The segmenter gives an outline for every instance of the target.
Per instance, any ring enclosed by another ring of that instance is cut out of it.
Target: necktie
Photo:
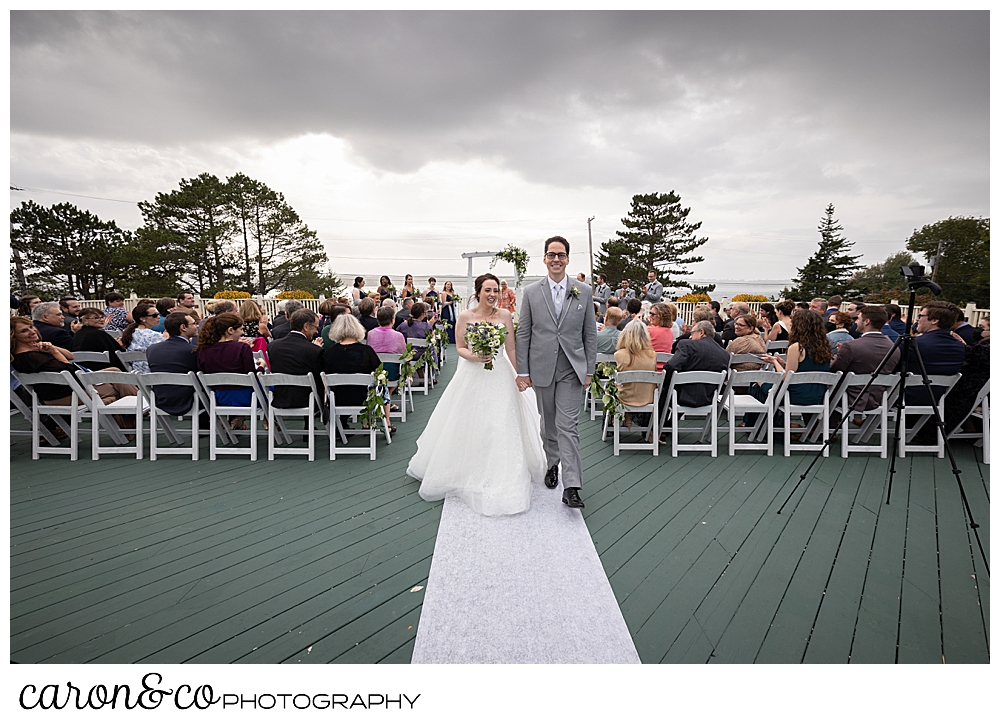
[[[560,283],[553,288],[553,299],[556,315],[557,319],[561,314],[564,299],[563,298],[562,287]]]

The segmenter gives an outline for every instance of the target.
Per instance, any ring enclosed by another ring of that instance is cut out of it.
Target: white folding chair
[[[896,422],[900,425],[899,456],[904,458],[907,452],[935,452],[940,459],[945,456],[944,438],[934,421],[933,407],[929,405],[915,405],[908,403],[904,404],[901,419]],[[934,391],[938,396],[936,406],[942,419],[944,415],[945,398],[961,377],[960,372],[952,375],[928,375],[932,388],[941,388]],[[927,422],[935,426],[937,441],[936,445],[922,445],[912,444],[912,440]],[[924,389],[922,378],[919,374],[908,373],[904,385],[905,389]],[[906,423],[908,417],[918,417],[912,428],[908,429]]]
[[[428,395],[431,388],[431,384],[430,379],[431,375],[431,371],[429,363],[425,362],[423,366],[423,375],[422,386],[417,386],[416,389],[423,390],[424,395]],[[413,338],[405,340],[413,346],[415,359],[419,358],[428,346],[426,339]],[[412,381],[410,385],[413,389]]]
[[[210,435],[210,460],[216,460],[218,455],[242,455],[249,454],[251,461],[257,461],[257,426],[258,414],[267,414],[267,401],[263,396],[254,372],[242,373],[214,373],[208,374],[198,371],[197,375],[198,381],[206,391],[209,401],[209,414],[213,429],[225,416],[244,416],[249,422],[250,448],[230,446],[220,448],[217,442],[218,435]],[[246,406],[219,405],[216,393],[219,387],[235,387],[248,388],[251,392],[250,404]],[[239,431],[233,430],[229,435],[238,436]],[[239,438],[231,437],[234,441]]]
[[[328,396],[330,411],[330,460],[336,460],[336,454],[369,454],[371,460],[376,460],[376,438],[377,428],[373,425],[366,429],[344,429],[340,416],[349,416],[353,422],[357,422],[358,417],[363,410],[364,406],[352,406],[338,405],[336,401],[336,388],[347,386],[374,386],[374,374],[328,374],[324,372],[322,376],[324,387]],[[368,435],[370,444],[366,447],[347,447],[348,435]],[[388,421],[383,421],[383,428],[387,442],[391,444],[391,437],[388,427]],[[343,448],[337,445],[338,436],[344,444]]]
[[[755,355],[747,353],[735,354],[731,353],[730,368],[737,364],[744,364],[749,363],[757,365],[760,370],[770,365]],[[745,371],[752,371],[750,370],[742,370]]]
[[[888,457],[888,441],[890,410],[889,398],[894,388],[898,386],[900,378],[898,374],[880,374],[873,383],[872,391],[880,402],[877,407],[869,410],[851,410],[851,390],[859,391],[871,380],[871,375],[846,372],[831,396],[831,409],[840,408],[842,416],[840,435],[841,439],[841,456],[846,459],[851,452],[878,452],[881,458]],[[876,431],[879,435],[879,445],[867,444]],[[852,421],[859,418],[861,422],[859,429],[852,429]]]
[[[621,430],[619,417],[614,416],[613,423],[613,431],[614,455],[618,456],[620,450],[651,450],[654,456],[658,456],[659,441],[658,436],[658,406],[665,373],[652,371],[625,371],[615,373],[614,382],[620,389],[622,384],[631,383],[651,383],[655,384],[653,401],[649,404],[640,406],[622,405],[625,411],[633,414],[638,413],[650,413],[650,423],[645,426],[637,426],[644,437],[651,435],[651,443],[620,443]],[[605,419],[605,428],[608,420]],[[605,418],[609,417],[606,412]]]
[[[73,353],[74,357],[73,361],[85,367],[90,363],[96,362],[101,363],[106,367],[110,364],[109,351],[97,352],[79,351]]]
[[[833,390],[842,376],[841,372],[806,371],[808,372],[786,372],[782,385],[775,398],[776,410],[783,411],[784,455],[789,457],[792,449],[816,451],[823,448],[823,457],[829,457],[829,447],[822,448],[829,435],[829,427],[831,406],[830,401]],[[802,384],[815,384],[824,386],[823,402],[809,405],[797,405],[790,402],[791,387]],[[799,433],[804,441],[793,445],[791,439],[791,416],[797,414],[803,416],[813,414],[819,416],[811,424],[804,426]],[[813,425],[818,425],[821,432],[821,442],[810,442],[809,438]]]
[[[137,395],[121,398],[109,404],[104,403],[95,387],[100,384],[111,383],[137,385],[137,374],[113,370],[101,370],[90,372],[78,372],[75,381],[69,371],[63,371],[70,382],[71,387],[78,382],[83,388],[89,400],[92,428],[91,442],[92,446],[92,460],[98,460],[101,453],[135,453],[136,459],[143,459],[143,417],[148,408],[144,395],[140,391]],[[114,415],[134,416],[136,421],[133,429],[121,429],[115,420]],[[114,446],[101,446],[100,441],[100,433],[102,428],[106,429],[116,443]],[[128,445],[125,435],[134,434],[133,445]]]
[[[667,400],[662,415],[661,423],[670,415],[671,454],[674,458],[679,451],[710,451],[712,457],[717,457],[717,433],[719,402],[720,394],[726,380],[727,372],[693,371],[674,372],[666,391]],[[681,405],[678,401],[678,387],[691,384],[701,384],[714,385],[715,389],[711,393],[711,404],[693,407]],[[699,443],[681,444],[679,440],[681,434],[698,428],[682,428],[678,425],[682,417],[703,417],[707,418],[701,428]],[[710,431],[710,439],[708,443],[702,442]],[[668,431],[664,423],[663,428]]]
[[[979,392],[969,412],[948,434],[948,439],[976,439],[975,445],[983,447],[983,464],[990,464],[990,396],[989,391],[990,383],[988,379]],[[982,424],[982,432],[962,432],[962,425],[970,418],[979,419]]]
[[[413,396],[412,389],[409,384],[397,385],[397,390],[400,396],[399,412],[390,412],[390,417],[400,418],[402,422],[406,423],[407,405],[407,399],[409,399],[410,410],[414,410],[413,403]],[[387,353],[378,353],[378,357],[383,364],[395,364],[399,365],[403,355]]]
[[[154,372],[136,375],[137,382],[149,406],[150,422],[150,459],[155,461],[159,455],[185,455],[190,454],[193,461],[197,461],[199,457],[200,412],[209,409],[204,391],[199,384],[194,371],[184,373]],[[182,432],[173,423],[173,414],[162,411],[156,404],[156,388],[162,385],[192,388],[192,407],[177,418],[191,415],[190,446],[183,448]],[[158,443],[158,433],[161,428],[164,434],[173,447],[161,447]],[[235,443],[235,437],[230,440]]]
[[[656,361],[658,364],[664,364],[670,360],[674,354],[670,353],[656,352]]]
[[[775,352],[783,351],[787,349],[789,344],[788,340],[782,340],[780,341],[768,341],[766,345],[766,349],[767,353],[772,354]]]
[[[31,407],[22,400],[16,393],[14,389],[11,388],[10,399],[13,406],[10,410],[11,418],[19,414],[31,425],[32,418]],[[57,439],[43,424],[37,432],[46,439],[50,446],[58,446],[58,440]],[[10,434],[13,436],[18,436],[25,435],[30,437],[34,434],[34,430],[17,430],[11,427]]]
[[[146,362],[146,353],[143,349],[142,351],[116,351],[116,354],[120,361],[124,364],[127,371],[130,372],[134,371],[132,366],[136,362]]]
[[[265,391],[268,403],[267,409],[268,421],[268,459],[273,461],[276,454],[291,455],[307,455],[310,462],[314,461],[315,453],[315,416],[320,409],[319,396],[315,386],[315,377],[311,374],[294,375],[277,373],[267,373],[259,376],[258,382]],[[284,386],[309,388],[308,406],[296,408],[278,408],[273,404],[274,386]],[[275,443],[276,431],[279,436],[283,434],[291,443],[291,434],[307,436],[307,448],[286,447],[278,448]],[[305,430],[292,432],[286,427],[279,431],[279,423],[283,417],[306,417]]]
[[[600,405],[600,410],[603,410],[603,404],[601,400],[595,399],[591,393],[591,388],[588,386],[585,393],[585,398],[584,402],[585,406],[589,406],[590,412],[590,417],[591,421],[595,420],[599,411],[598,405]],[[609,362],[613,364],[615,363],[614,355],[608,354],[599,354],[596,355],[596,364],[606,363]],[[597,383],[603,387],[603,383],[599,378]]]
[[[777,392],[781,385],[783,374],[777,371],[750,370],[730,372],[722,397],[723,410],[727,413],[729,429],[729,456],[734,455],[736,450],[766,450],[769,457],[773,455],[774,399]],[[773,385],[768,391],[766,401],[762,402],[749,394],[736,394],[735,388],[749,387],[753,383]],[[747,413],[757,413],[756,423],[751,427],[743,428],[737,427],[736,416]],[[744,443],[735,442],[739,433],[748,433],[748,442]],[[761,437],[766,437],[766,442],[759,442]]]
[[[69,455],[72,462],[77,460],[80,426],[81,419],[89,415],[89,400],[82,400],[75,389],[71,388],[71,401],[69,405],[56,405],[46,404],[40,399],[34,386],[40,384],[68,386],[62,373],[51,372],[23,373],[15,371],[11,373],[31,396],[32,402],[30,414],[32,433],[32,460],[38,460],[41,454]],[[44,448],[40,443],[43,427],[40,420],[42,415],[48,415],[69,437],[69,447],[65,448],[57,445],[53,436],[44,436],[53,446]],[[69,422],[64,419],[68,414]],[[73,386],[79,389],[79,384]]]

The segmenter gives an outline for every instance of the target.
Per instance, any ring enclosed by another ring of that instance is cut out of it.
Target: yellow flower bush
[[[232,290],[222,290],[214,294],[214,299],[227,299],[231,300],[240,299],[251,299],[251,294],[242,291]]]
[[[276,295],[276,299],[284,300],[289,299],[310,299],[315,298],[313,294],[307,291],[301,290],[289,290],[287,291],[282,291]]]

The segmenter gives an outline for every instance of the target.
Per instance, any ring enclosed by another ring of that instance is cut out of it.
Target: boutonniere
[[[578,298],[581,292],[580,292],[579,288],[575,285],[573,285],[570,289],[570,295],[575,298]]]

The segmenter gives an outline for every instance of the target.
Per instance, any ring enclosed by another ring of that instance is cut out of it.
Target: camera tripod
[[[867,394],[877,378],[883,371],[896,351],[901,351],[897,370],[900,375],[899,388],[895,402],[896,422],[892,442],[886,499],[886,505],[890,504],[892,484],[896,471],[900,435],[903,424],[903,411],[906,405],[905,399],[907,370],[910,351],[914,352],[924,388],[930,398],[935,428],[941,436],[961,495],[970,528],[974,534],[988,575],[990,566],[978,532],[979,525],[975,520],[961,478],[961,473],[947,437],[947,431],[937,405],[922,356],[911,332],[917,289],[927,287],[937,295],[941,292],[941,287],[923,276],[923,268],[916,261],[900,270],[907,279],[910,292],[907,313],[907,325],[904,333],[899,336],[873,372],[856,399],[861,400],[867,399]],[[831,433],[776,513],[780,514],[826,450],[838,437],[843,419],[838,411],[830,411]]]

